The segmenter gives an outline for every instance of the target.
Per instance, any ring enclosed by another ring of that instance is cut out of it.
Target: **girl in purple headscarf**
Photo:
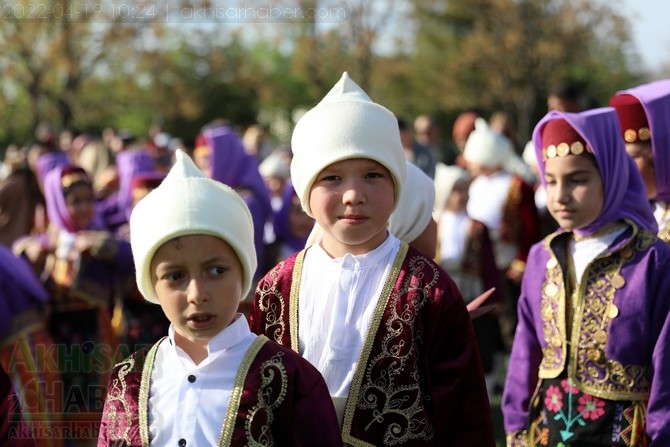
[[[56,357],[63,380],[63,407],[55,410],[62,413],[79,412],[80,420],[91,419],[90,413],[101,412],[104,395],[101,391],[107,384],[107,374],[115,360],[117,344],[111,323],[111,311],[120,280],[133,272],[132,256],[129,243],[118,239],[105,229],[96,212],[91,179],[81,167],[59,166],[46,175],[44,185],[47,211],[50,223],[46,233],[18,240],[13,247],[15,253],[27,257],[49,293],[47,328],[57,347],[51,351]]]
[[[196,147],[194,151],[194,160],[199,168],[209,177],[233,188],[243,199],[250,210],[254,224],[254,240],[259,267],[263,265],[264,248],[263,237],[265,224],[272,215],[269,193],[258,168],[258,163],[254,156],[247,154],[239,137],[229,125],[217,125],[205,130],[196,140]],[[258,269],[253,279],[257,280],[262,272]]]
[[[519,321],[514,340],[502,404],[508,446],[648,446],[658,447],[670,445],[670,330],[670,248],[656,237],[657,226],[646,198],[644,185],[632,159],[627,156],[620,137],[616,112],[610,107],[579,113],[550,112],[536,126],[533,136],[542,184],[546,188],[548,209],[561,228],[531,248],[518,305]]]
[[[278,263],[298,251],[303,250],[314,227],[314,219],[305,213],[301,205],[300,200],[296,193],[292,183],[288,180],[282,191],[281,206],[277,211],[273,213],[273,227],[276,240],[267,247],[265,271],[268,271]]]
[[[648,198],[652,203],[656,220],[659,227],[658,237],[670,244],[670,78],[645,84],[619,92],[610,99],[610,105],[616,108],[627,153],[633,158],[645,184]]]
[[[123,225],[128,223],[129,216],[133,206],[132,199],[132,187],[131,183],[134,176],[145,173],[151,173],[156,172],[155,161],[147,151],[139,149],[129,149],[118,153],[116,160],[117,171],[119,183],[119,189],[104,200],[102,204],[102,213],[105,224],[112,232],[117,231]]]
[[[53,430],[57,427],[57,415],[49,414],[48,410],[50,405],[54,407],[60,405],[54,392],[61,382],[58,370],[47,366],[52,364],[49,349],[54,343],[47,332],[45,322],[47,293],[26,261],[14,255],[10,249],[0,245],[0,364],[11,380],[14,392],[18,399],[11,411],[19,410],[23,415],[24,426],[13,426],[13,430],[32,430],[28,433],[35,433]],[[60,439],[46,439],[42,436],[35,436],[35,440],[25,444],[38,447],[55,447],[63,445]],[[0,427],[9,428],[12,421],[5,419],[8,414],[0,414]],[[8,433],[0,430],[0,439],[8,440]],[[0,406],[10,402],[0,402]],[[17,445],[25,445],[17,440]]]

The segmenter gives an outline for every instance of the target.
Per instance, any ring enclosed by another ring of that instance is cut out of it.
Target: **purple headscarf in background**
[[[152,173],[156,172],[156,165],[154,159],[147,151],[139,149],[121,151],[116,158],[116,163],[119,182],[119,188],[118,192],[110,197],[109,201],[116,201],[116,214],[119,220],[126,221],[132,209],[132,180],[134,176],[143,173]],[[109,217],[113,220],[115,218]]]
[[[41,306],[46,302],[48,295],[25,259],[17,256],[8,248],[0,243],[0,313],[5,321],[10,322],[14,316],[21,315],[30,309]],[[7,336],[11,328],[9,324],[2,324],[0,328],[0,340]]]
[[[263,256],[264,252],[263,235],[265,223],[273,215],[268,191],[258,167],[258,163],[255,157],[246,153],[242,141],[232,128],[227,125],[205,130],[202,135],[207,145],[211,150],[210,163],[212,172],[211,178],[225,184],[234,189],[248,189],[252,195],[241,194],[249,209],[254,223],[254,239],[259,267],[263,262]]]
[[[75,233],[81,229],[75,229],[75,225],[68,211],[65,197],[61,181],[63,172],[68,166],[58,166],[52,170],[46,175],[44,183],[44,191],[47,213],[50,223],[69,233]],[[86,229],[103,229],[105,228],[96,210],[95,216],[92,221]],[[73,168],[79,173],[88,177],[90,182],[90,178],[83,168]]]
[[[37,175],[41,182],[44,182],[47,174],[56,167],[63,166],[69,166],[70,162],[66,153],[61,151],[54,151],[50,152],[47,152],[39,156],[37,160]]]
[[[594,109],[579,113],[571,113],[551,111],[536,125],[532,137],[536,152],[541,180],[544,188],[546,184],[544,176],[545,162],[542,158],[542,130],[546,123],[559,119],[564,119],[580,134],[591,148],[595,157],[603,183],[604,191],[604,202],[600,214],[591,224],[574,231],[576,235],[584,236],[591,235],[604,225],[610,222],[625,218],[632,220],[639,226],[657,234],[657,227],[642,179],[632,158],[626,153],[615,109],[609,107]]]
[[[657,195],[654,199],[670,203],[670,78],[638,86],[630,89],[617,92],[617,94],[630,94],[639,100],[645,112],[650,130],[655,173],[657,185]]]
[[[282,193],[282,206],[274,214],[273,222],[275,234],[278,240],[287,245],[294,251],[298,251],[304,248],[306,244],[309,234],[303,238],[296,237],[292,232],[290,226],[289,217],[293,206],[292,199],[296,195],[295,190],[289,179],[286,183]]]

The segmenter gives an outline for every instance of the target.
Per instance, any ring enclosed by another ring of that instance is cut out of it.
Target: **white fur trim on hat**
[[[491,168],[502,167],[507,159],[513,153],[513,148],[511,142],[504,136],[490,129],[486,121],[482,118],[477,118],[475,122],[475,130],[471,132],[465,145],[463,155],[466,162],[476,163],[484,167]]]
[[[232,247],[238,257],[243,270],[242,293],[240,299],[245,298],[251,287],[252,278],[257,268],[253,231],[253,223],[250,211],[242,199],[234,190],[219,182],[207,178],[184,152],[178,149],[176,153],[176,162],[160,186],[152,191],[135,206],[130,217],[130,239],[136,271],[136,280],[140,293],[150,302],[159,303],[151,278],[150,265],[155,252],[166,242],[177,237],[187,235],[212,235],[220,238]]]
[[[306,213],[313,217],[309,204],[309,197],[312,185],[320,172],[328,166],[339,161],[357,158],[371,159],[380,163],[388,169],[393,178],[395,189],[395,204],[397,205],[406,174],[405,157],[401,142],[397,120],[392,112],[380,105],[373,102],[368,96],[345,72],[337,83],[317,106],[305,113],[296,125],[292,135],[291,147],[294,155],[291,164],[291,177],[297,194]]]

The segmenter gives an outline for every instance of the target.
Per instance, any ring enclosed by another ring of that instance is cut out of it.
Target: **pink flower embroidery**
[[[588,419],[595,420],[601,417],[605,412],[603,408],[605,405],[605,401],[593,396],[587,395],[581,395],[578,400],[579,403],[578,410],[584,419]]]
[[[545,407],[550,411],[557,412],[561,409],[563,405],[562,400],[562,396],[558,387],[550,385],[546,392],[546,396],[544,400]]]
[[[570,379],[565,379],[567,380],[563,380],[560,382],[561,386],[566,393],[574,394],[578,394],[579,390],[578,389],[572,382]]]

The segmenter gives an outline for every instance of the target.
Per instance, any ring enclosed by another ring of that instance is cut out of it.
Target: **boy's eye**
[[[321,181],[335,181],[339,180],[339,176],[335,175],[326,175],[320,178]]]
[[[162,279],[163,279],[170,282],[174,282],[178,281],[184,277],[183,273],[177,272],[170,272],[163,275]]]
[[[219,276],[223,274],[228,270],[226,267],[220,266],[214,266],[209,268],[209,274],[213,276]]]
[[[383,176],[381,173],[377,172],[371,172],[365,175],[367,176],[365,177],[375,179],[379,178],[382,178]]]

